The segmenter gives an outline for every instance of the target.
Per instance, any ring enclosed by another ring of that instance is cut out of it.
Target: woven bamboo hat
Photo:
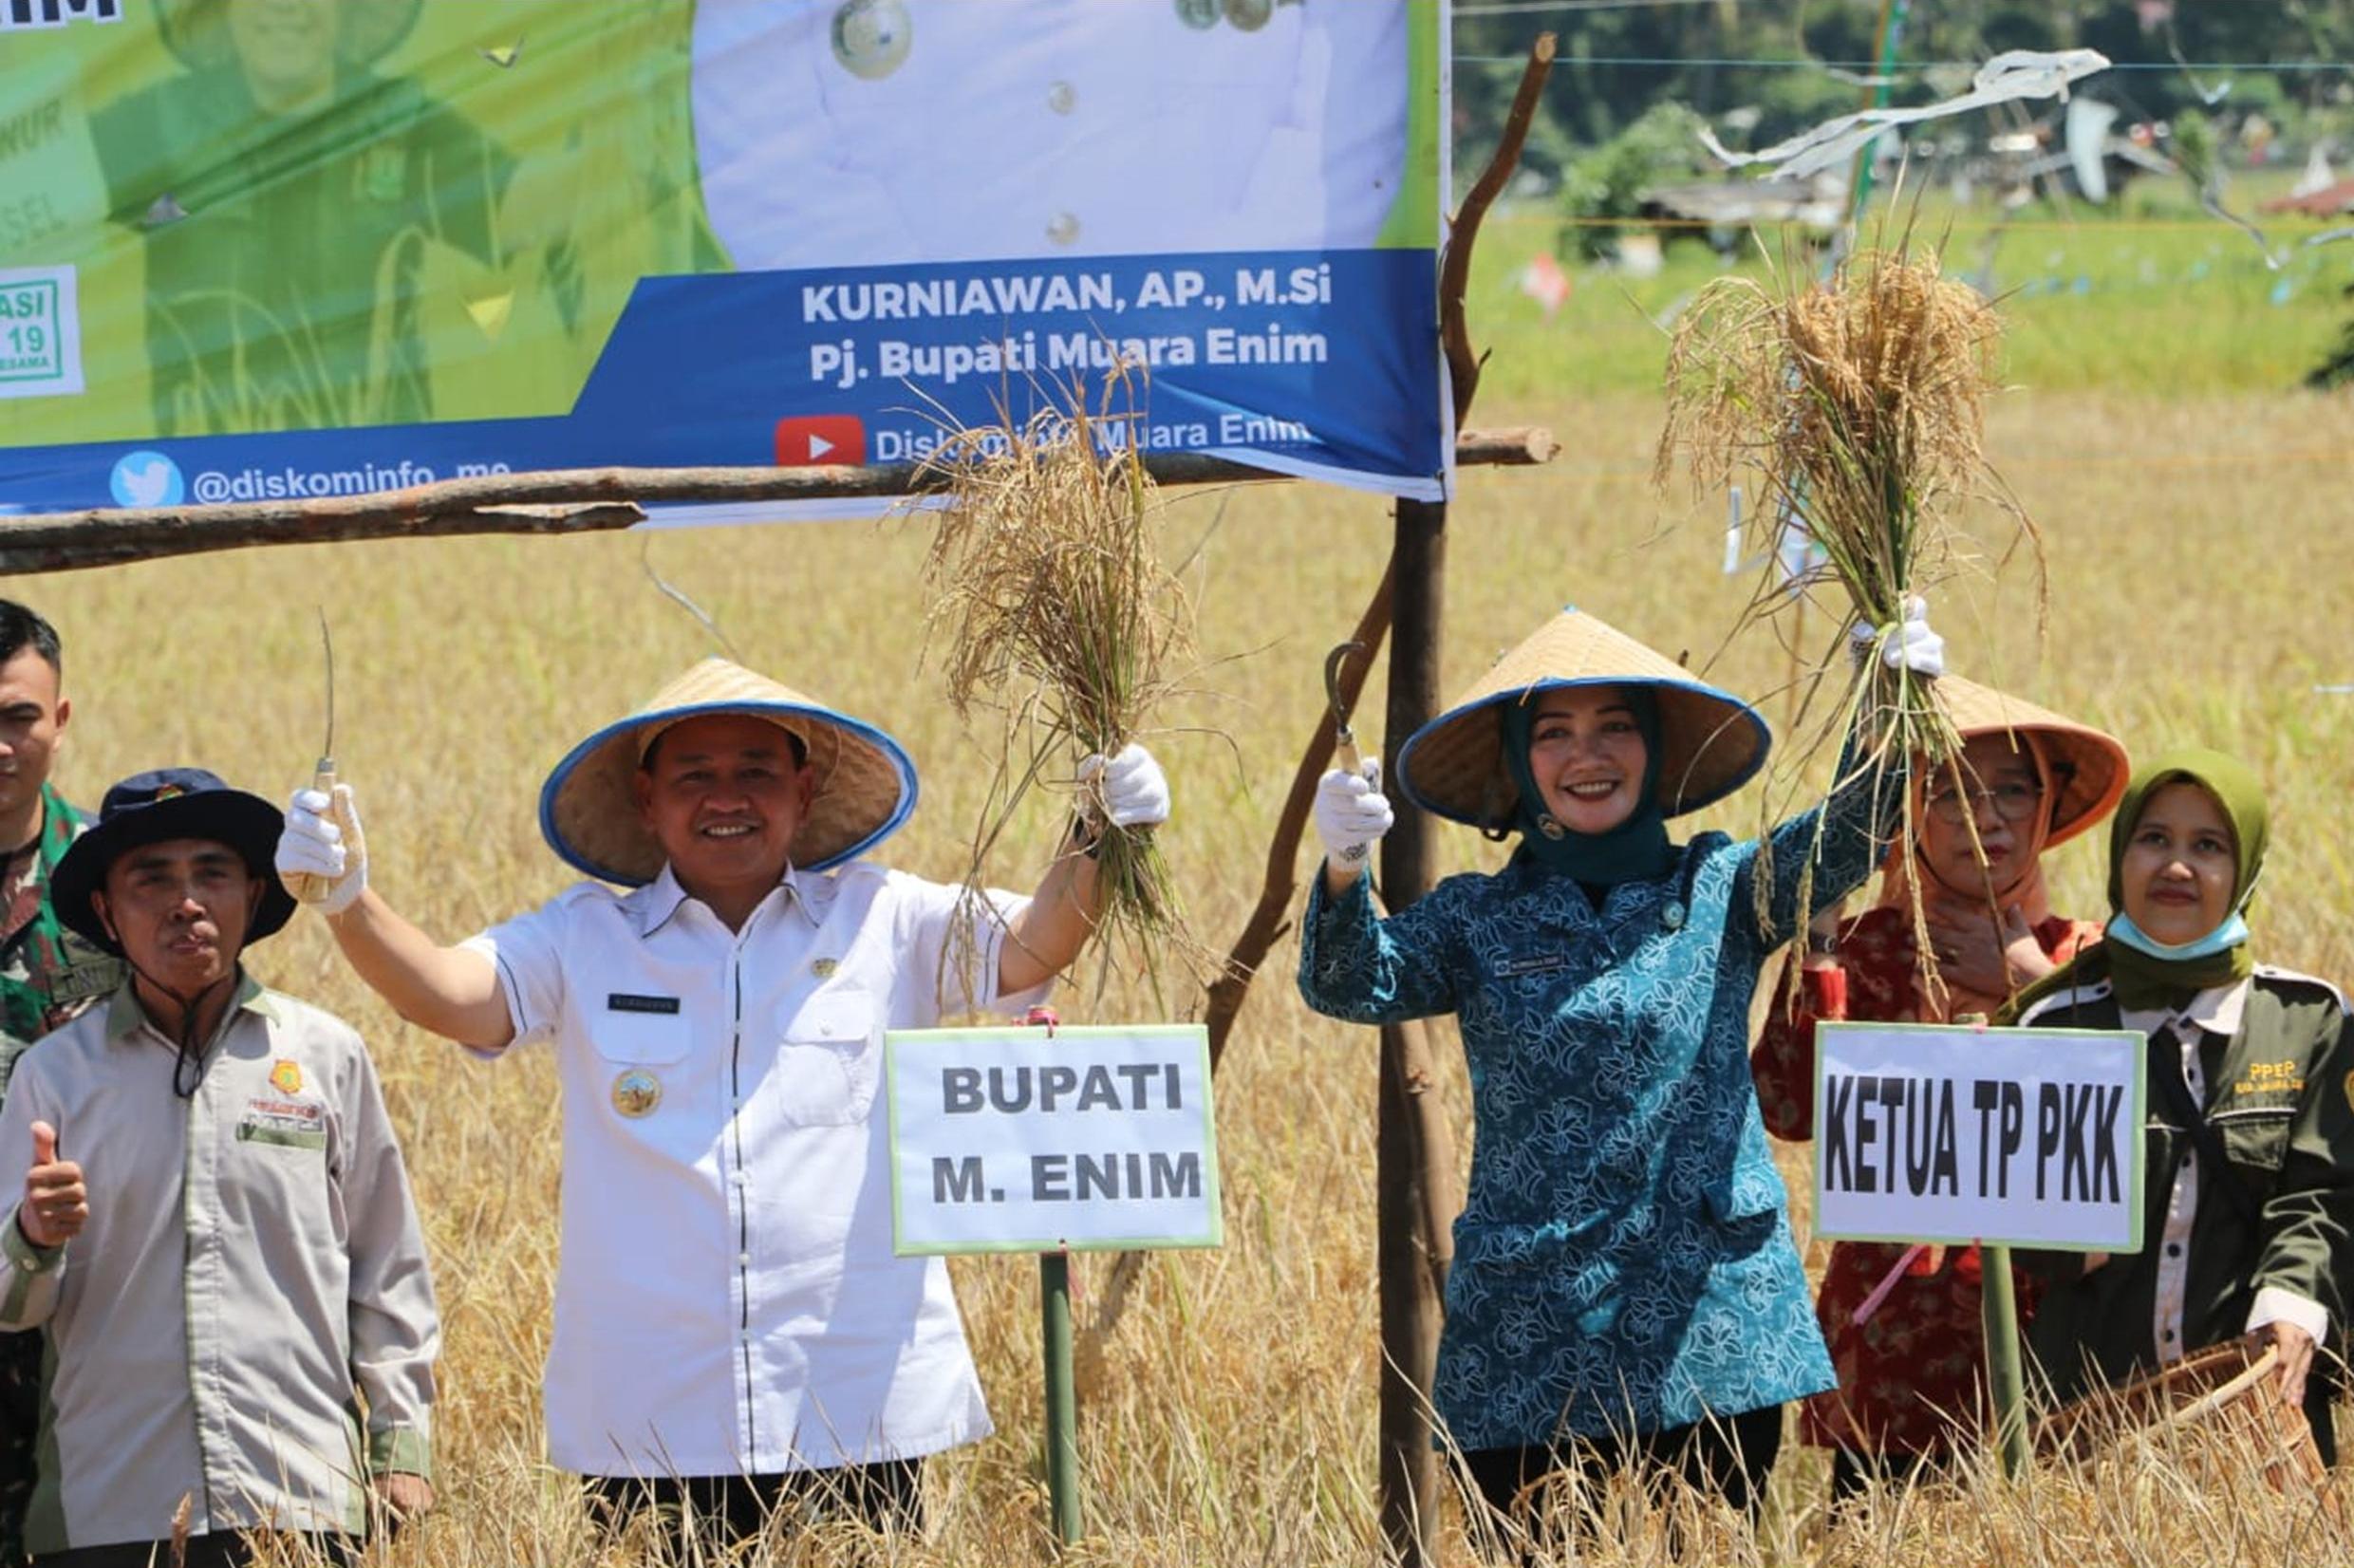
[[[1944,675],[1933,683],[1937,699],[1962,737],[2031,732],[2043,747],[2057,793],[2046,848],[2062,843],[2096,826],[2114,810],[2127,786],[2131,762],[2123,743],[2102,731],[2064,718],[2024,700],[1952,675]]]
[[[1574,606],[1564,610],[1503,658],[1448,711],[1416,731],[1399,754],[1399,782],[1406,794],[1429,812],[1484,829],[1505,830],[1516,822],[1519,790],[1504,753],[1503,710],[1542,690],[1587,685],[1638,685],[1652,689],[1658,704],[1661,750],[1655,786],[1662,813],[1672,816],[1697,809],[1734,792],[1762,767],[1772,742],[1766,721],[1750,705],[1692,677],[1681,666]]]
[[[633,714],[592,734],[557,763],[540,793],[542,836],[563,860],[590,876],[621,885],[644,885],[659,875],[666,857],[641,819],[633,781],[647,748],[663,730],[686,719],[714,714],[746,715],[768,720],[801,739],[815,774],[814,793],[791,847],[792,863],[801,870],[820,870],[866,851],[901,827],[916,806],[918,788],[914,765],[902,745],[881,730],[726,660],[705,658],[664,687]]]

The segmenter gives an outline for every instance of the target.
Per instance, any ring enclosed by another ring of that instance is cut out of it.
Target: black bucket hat
[[[123,779],[106,792],[97,824],[78,837],[53,869],[50,880],[51,905],[62,924],[118,958],[122,950],[100,920],[92,901],[117,858],[133,849],[172,839],[200,839],[223,843],[234,849],[266,890],[243,940],[248,946],[282,929],[297,906],[274,869],[275,847],[285,826],[281,810],[259,796],[233,789],[209,770],[179,768],[144,772]]]

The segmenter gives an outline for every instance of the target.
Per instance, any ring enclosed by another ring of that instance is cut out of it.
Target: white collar
[[[2238,1033],[2251,980],[2242,979],[2223,986],[2208,988],[2197,993],[2180,1009],[2120,1010],[2120,1021],[2127,1027],[2148,1035],[2176,1021],[2187,1022],[2202,1030],[2229,1039]]]
[[[656,879],[624,896],[621,902],[633,920],[641,939],[648,938],[669,922],[691,897],[678,881],[671,866],[666,861]],[[789,865],[776,889],[789,908],[797,910],[814,926],[818,916],[812,905],[813,896],[830,893],[831,885],[828,878],[807,874]]]

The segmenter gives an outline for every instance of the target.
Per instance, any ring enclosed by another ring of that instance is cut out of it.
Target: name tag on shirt
[[[682,1010],[681,998],[622,993],[607,994],[608,1011],[645,1015],[675,1016]]]
[[[1505,961],[1498,966],[1497,972],[1500,978],[1521,978],[1558,971],[1567,967],[1571,961],[1571,955],[1560,952],[1529,956]]]

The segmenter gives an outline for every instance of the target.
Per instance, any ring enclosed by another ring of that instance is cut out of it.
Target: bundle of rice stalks
[[[1657,451],[1653,479],[1666,487],[1681,461],[1697,490],[1712,494],[1740,479],[1766,499],[1752,515],[1768,568],[1747,619],[1768,619],[1819,587],[1840,589],[1835,640],[1812,678],[1840,697],[1815,744],[1846,732],[1859,714],[1857,765],[1883,769],[1911,755],[1945,766],[1959,753],[1958,737],[1925,680],[1879,657],[1904,618],[1907,602],[1952,575],[1958,558],[1957,513],[1966,500],[1988,499],[2032,542],[2033,525],[1983,458],[1984,404],[1993,391],[2001,321],[1993,306],[1968,284],[1942,276],[1934,250],[1909,255],[1902,244],[1852,255],[1822,281],[1792,286],[1792,268],[1764,284],[1745,277],[1723,277],[1704,289],[1674,332],[1667,371],[1669,416]],[[1783,576],[1784,529],[1803,528],[1820,560],[1793,583]],[[1851,664],[1843,649],[1866,638],[1869,644]],[[1909,803],[1902,830],[1908,848],[1915,829]]]
[[[1097,856],[1104,901],[1095,938],[1130,948],[1149,976],[1159,948],[1185,940],[1172,877],[1151,829],[1109,825],[1095,781],[1076,777],[1076,761],[1087,755],[1113,756],[1144,733],[1154,704],[1177,688],[1164,669],[1191,647],[1189,603],[1179,581],[1160,565],[1150,543],[1156,490],[1129,437],[1137,416],[1109,412],[1110,395],[1092,412],[1074,389],[1069,410],[1044,410],[1026,421],[950,432],[928,461],[946,493],[925,571],[931,590],[925,635],[944,670],[950,702],[968,722],[981,706],[994,709],[1005,727],[988,810],[975,844],[976,868],[1024,793],[1043,780],[1068,779],[1079,811],[1105,827]]]

